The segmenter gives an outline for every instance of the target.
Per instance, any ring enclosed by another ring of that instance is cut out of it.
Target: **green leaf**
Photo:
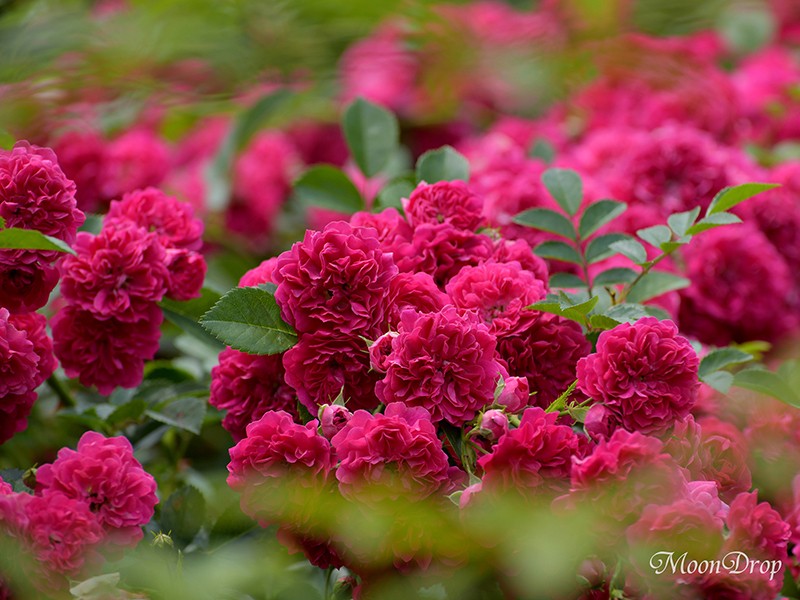
[[[567,273],[555,273],[550,277],[549,284],[551,288],[584,288],[588,286],[581,278],[573,274]]]
[[[629,290],[626,300],[635,303],[641,303],[671,291],[684,288],[689,286],[691,282],[687,279],[664,271],[652,271],[642,276],[640,280]]]
[[[252,354],[277,354],[290,348],[298,341],[294,329],[282,320],[279,308],[273,295],[263,289],[251,288],[236,288],[226,293],[202,318],[200,322],[203,327],[218,339],[233,348]]]
[[[632,260],[635,264],[642,264],[647,262],[647,254],[645,249],[642,244],[632,239],[627,239],[614,242],[611,244],[610,248]]]
[[[415,189],[415,184],[405,177],[401,177],[393,180],[387,183],[380,191],[376,199],[376,208],[386,208],[393,207],[400,211],[403,211],[402,203],[402,199],[408,198]]]
[[[709,352],[700,362],[698,374],[701,379],[705,379],[710,374],[733,364],[739,364],[751,361],[754,357],[750,354],[734,348],[720,348]]]
[[[154,420],[175,427],[189,431],[195,434],[199,434],[201,430],[202,425],[207,409],[207,399],[191,396],[184,396],[174,400],[159,409],[153,409],[147,410],[145,414]]]
[[[660,248],[663,243],[667,242],[672,238],[672,234],[669,228],[663,225],[654,226],[638,230],[636,233],[638,237],[652,246]]]
[[[740,185],[725,188],[716,194],[709,206],[706,212],[706,216],[721,212],[727,211],[735,206],[756,195],[765,191],[779,187],[779,184],[769,183],[748,183]]]
[[[606,315],[598,314],[589,316],[589,323],[592,328],[603,330],[610,330],[621,324],[619,321]]]
[[[775,398],[789,405],[800,408],[800,400],[795,391],[779,374],[760,368],[754,368],[741,371],[734,375],[733,385],[739,387],[752,390]]]
[[[678,238],[683,237],[691,226],[695,223],[700,212],[700,207],[698,206],[691,210],[670,215],[667,220],[669,226]]]
[[[460,458],[462,453],[462,432],[460,428],[454,426],[447,422],[444,421],[440,423],[440,427],[454,451],[456,458]]]
[[[580,220],[579,231],[581,239],[586,239],[603,226],[612,221],[627,209],[627,204],[609,199],[603,199],[589,205],[583,213]]]
[[[205,343],[211,347],[220,349],[224,348],[220,341],[200,325],[199,321],[205,313],[209,311],[221,297],[218,293],[213,290],[204,287],[199,298],[181,302],[176,301],[165,298],[159,303],[165,318],[195,338]]]
[[[661,320],[670,319],[670,315],[662,309],[652,306],[646,306],[639,304],[626,302],[626,303],[613,306],[604,312],[605,315],[620,322],[628,322],[632,323],[644,317],[653,316]]]
[[[430,184],[442,181],[448,181],[457,180],[468,181],[470,170],[468,160],[451,146],[443,146],[443,147],[425,152],[418,160],[416,166],[416,177],[418,182],[424,182]]]
[[[573,216],[578,212],[583,199],[583,185],[579,175],[575,171],[568,169],[552,168],[545,171],[542,176],[542,181],[549,192],[552,196],[566,213]]]
[[[617,253],[611,246],[614,242],[632,239],[629,235],[618,233],[611,233],[599,236],[590,241],[586,247],[585,254],[587,261],[590,264],[603,260]]]
[[[138,422],[145,413],[147,407],[147,403],[140,399],[134,399],[116,408],[106,419],[107,422],[113,425],[117,428],[124,426],[130,422]]]
[[[211,211],[221,211],[227,206],[231,196],[231,172],[233,163],[237,153],[246,146],[253,136],[293,95],[288,89],[280,89],[262,97],[246,110],[240,114],[224,139],[216,155],[205,171],[204,176],[206,187],[206,204]]]
[[[549,232],[566,238],[572,240],[576,239],[575,229],[571,221],[561,214],[546,208],[536,208],[525,210],[514,217],[513,222],[525,226],[540,230]]]
[[[702,381],[714,389],[722,393],[727,393],[732,385],[734,380],[734,375],[726,371],[717,371],[707,375]]]
[[[340,170],[330,165],[317,165],[309,168],[294,183],[294,194],[305,203],[344,213],[350,214],[364,209],[364,200],[352,181]]]
[[[67,253],[75,255],[75,251],[65,242],[59,239],[44,234],[36,230],[17,228],[5,228],[0,230],[0,248],[5,249],[17,249],[54,251]]]
[[[202,494],[194,486],[185,486],[174,492],[164,503],[161,508],[160,526],[162,531],[168,532],[175,541],[182,547],[188,545],[194,538],[200,530],[205,520],[206,510],[206,503]]]
[[[689,235],[694,235],[713,228],[726,225],[742,223],[742,221],[739,217],[731,213],[725,212],[718,212],[702,219],[688,229],[686,233]]]
[[[367,177],[372,177],[379,173],[387,164],[397,148],[399,139],[399,127],[396,117],[389,111],[380,106],[359,98],[348,105],[345,111],[342,125],[346,142],[354,160],[363,174]]]
[[[579,264],[581,263],[581,258],[577,251],[571,246],[563,242],[555,241],[548,241],[537,246],[534,252],[537,256],[544,258]]]
[[[7,131],[4,129],[0,129],[0,149],[5,150],[11,150],[16,142],[15,138]]]
[[[555,147],[547,139],[539,137],[535,141],[529,151],[529,157],[531,158],[540,160],[548,165],[552,163],[555,158],[556,152]]]
[[[535,303],[527,308],[560,316],[577,322],[583,324],[587,323],[586,315],[594,308],[599,300],[599,297],[595,296],[584,302],[573,305],[569,305],[563,301],[557,302],[550,299],[545,300]]]
[[[600,286],[627,283],[634,281],[638,275],[638,273],[632,269],[626,268],[611,268],[600,273],[593,279],[593,285]]]
[[[0,218],[0,229],[6,228],[5,227],[6,222],[5,220],[1,215]]]

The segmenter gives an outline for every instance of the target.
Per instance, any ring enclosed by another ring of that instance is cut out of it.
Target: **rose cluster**
[[[0,530],[5,538],[18,540],[22,556],[16,557],[32,585],[44,593],[59,593],[68,588],[68,578],[76,578],[101,566],[106,554],[118,555],[124,549],[134,547],[143,537],[142,526],[151,521],[157,501],[156,482],[133,456],[133,448],[125,437],[107,438],[97,432],[88,432],[81,437],[76,450],[62,448],[53,464],[42,465],[36,471],[36,483],[33,495],[23,492],[14,492],[10,486],[0,480]]]
[[[203,223],[194,217],[192,207],[152,187],[131,192],[112,202],[101,231],[96,235],[86,232],[79,233],[74,247],[77,255],[68,257],[60,264],[61,292],[65,304],[52,320],[55,351],[66,373],[87,386],[95,385],[102,394],[109,394],[116,386],[133,387],[141,383],[145,361],[152,359],[158,349],[163,315],[158,303],[164,297],[180,301],[198,297],[205,277],[206,263],[200,252]]]

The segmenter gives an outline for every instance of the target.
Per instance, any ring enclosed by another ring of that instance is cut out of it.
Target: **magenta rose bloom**
[[[235,443],[244,438],[247,425],[258,419],[268,411],[283,410],[296,417],[296,393],[284,380],[284,370],[281,355],[251,355],[229,348],[220,353],[219,364],[211,370],[210,405],[228,412],[222,422],[223,427],[232,435]]]
[[[791,274],[784,259],[760,231],[747,223],[709,231],[688,247],[685,252],[686,274],[692,284],[681,292],[680,321],[684,331],[705,343],[723,346],[733,341],[740,342],[757,339],[775,341],[796,329],[798,319],[789,302],[794,286]]]
[[[421,314],[409,309],[401,315],[399,335],[392,340],[392,351],[388,358],[385,378],[376,385],[375,393],[382,402],[402,401],[411,406],[421,406],[429,411],[434,422],[444,419],[455,425],[461,425],[473,419],[481,408],[491,403],[498,378],[507,374],[497,360],[495,338],[478,318],[473,314],[460,315],[455,307],[449,306],[437,313]]]
[[[652,317],[645,317],[632,324],[625,323],[600,334],[596,352],[579,360],[577,365],[578,389],[603,405],[612,427],[617,424],[628,430],[649,433],[666,429],[678,420],[686,417],[694,404],[699,386],[698,377],[699,360],[689,341],[678,333],[677,327],[670,321],[659,321]]]
[[[545,413],[540,407],[525,409],[519,426],[502,436],[490,454],[482,456],[477,463],[484,469],[482,491],[499,494],[515,492],[525,495],[541,493],[554,493],[566,491],[569,487],[573,457],[580,458],[588,451],[588,440],[574,432],[570,426],[556,424],[558,413]]]
[[[395,328],[399,325],[401,313],[407,309],[413,309],[419,312],[437,312],[451,303],[448,295],[442,292],[428,273],[421,272],[409,273],[399,273],[391,281],[389,294],[391,302],[388,311],[388,324],[390,328]]]
[[[88,431],[79,440],[76,450],[61,448],[54,463],[40,466],[36,472],[36,494],[44,499],[60,494],[84,502],[106,530],[109,539],[114,545],[133,547],[143,538],[142,526],[148,523],[154,514],[154,507],[158,503],[155,480],[133,456],[133,449],[127,438],[120,436],[108,438],[96,432]]]
[[[350,409],[362,408],[371,410],[379,404],[374,391],[377,374],[370,372],[370,362],[368,350],[365,343],[358,338],[341,336],[323,331],[317,333],[300,335],[298,343],[283,354],[283,363],[285,371],[285,380],[297,393],[298,398],[311,414],[316,414],[320,406],[333,403],[341,392]]]
[[[463,181],[441,181],[433,184],[420,183],[407,199],[403,199],[403,208],[409,223],[414,227],[427,223],[431,224],[448,223],[459,229],[473,231],[478,228],[481,221],[482,201]]]
[[[47,304],[50,294],[57,284],[59,279],[59,273],[56,267],[42,262],[42,256],[38,251],[18,250],[0,250],[0,279],[3,283],[0,287],[0,305],[13,313],[27,313],[35,311]]]
[[[113,222],[130,222],[151,232],[156,232],[163,247],[198,251],[202,246],[203,222],[195,217],[192,206],[166,194],[157,188],[150,187],[126,193],[121,200],[111,202],[110,208],[104,222],[104,227],[110,227]]]
[[[254,518],[272,520],[282,511],[291,507],[282,505],[283,493],[287,490],[281,485],[297,485],[311,493],[320,491],[324,487],[335,464],[334,453],[328,440],[317,433],[318,423],[315,419],[304,426],[295,423],[290,415],[283,411],[268,411],[258,420],[247,426],[246,437],[238,442],[230,451],[229,475],[227,481],[231,488],[242,494],[241,503],[243,511]]]
[[[240,279],[238,287],[254,287],[266,283],[274,283],[274,273],[277,266],[278,258],[273,257],[263,261],[256,267],[247,271]]]
[[[525,329],[517,332],[513,335],[501,337],[498,341],[498,354],[506,362],[509,373],[514,376],[527,377],[530,392],[536,394],[529,399],[532,404],[545,408],[568,388],[575,378],[576,366],[579,360],[591,352],[591,344],[584,335],[580,325],[572,321],[553,315],[536,311],[536,319],[531,321]]]
[[[76,256],[67,256],[61,264],[62,281],[61,292],[65,299],[75,306],[91,312],[99,319],[113,318],[125,322],[133,322],[147,314],[151,306],[162,299],[167,290],[169,275],[166,265],[166,253],[156,233],[149,233],[144,229],[129,224],[105,228],[97,236],[81,232],[75,244]]]
[[[345,407],[340,405],[323,405],[319,410],[319,414],[320,428],[323,435],[330,440],[347,424],[352,417],[352,413]]]
[[[207,265],[205,259],[199,252],[183,249],[167,249],[166,254],[166,265],[168,272],[168,287],[165,295],[169,298],[181,302],[200,297],[207,270]]]
[[[423,271],[431,275],[437,285],[441,288],[465,266],[475,266],[487,260],[493,255],[494,249],[492,240],[486,235],[459,229],[448,223],[439,224],[422,224],[414,230],[412,242],[414,253],[396,262],[401,272]]]
[[[425,498],[439,491],[446,483],[448,476],[448,461],[428,412],[420,407],[409,407],[399,402],[388,403],[383,414],[373,415],[363,410],[356,411],[342,430],[332,438],[332,443],[340,462],[336,474],[342,494],[347,497],[364,501],[403,497],[416,500]]]
[[[492,260],[499,263],[518,262],[522,268],[533,273],[535,277],[541,281],[545,282],[549,282],[549,273],[546,261],[534,254],[532,248],[524,239],[510,240],[502,238],[496,241]]]
[[[548,285],[515,261],[502,263],[488,261],[474,267],[465,267],[446,285],[446,290],[456,308],[474,311],[489,328],[490,332],[499,338],[518,333],[528,328],[533,320],[537,319],[538,313],[525,307],[545,298]]]
[[[96,212],[101,208],[102,196],[99,179],[106,144],[101,135],[95,131],[88,130],[84,131],[71,131],[64,134],[55,141],[53,148],[59,160],[59,164],[67,177],[75,182],[76,186],[75,198],[80,209],[89,212]]]
[[[158,350],[160,337],[160,326],[164,316],[157,304],[149,304],[138,321],[120,321],[116,319],[99,319],[91,312],[69,305],[53,316],[52,323],[55,353],[68,377],[77,377],[84,386],[95,385],[101,394],[108,395],[118,386],[129,388],[137,387],[142,381],[145,361],[152,359]]]
[[[274,278],[278,285],[275,296],[285,320],[302,333],[313,332],[322,329],[348,335],[372,335],[380,329],[385,321],[389,285],[397,270],[391,255],[384,252],[374,229],[353,227],[346,222],[332,222],[321,231],[307,231],[302,242],[295,243],[290,250],[279,256]]]
[[[169,148],[156,134],[146,129],[139,128],[128,131],[107,144],[98,176],[100,191],[104,199],[108,200],[118,198],[127,192],[152,186],[158,186],[166,178],[171,164]]]
[[[66,577],[79,577],[86,566],[100,562],[97,548],[104,539],[104,533],[98,515],[92,512],[90,505],[72,496],[59,492],[55,492],[46,497],[36,497],[19,494],[18,498],[24,510],[25,522],[22,536],[23,546],[37,563],[34,585],[44,591],[64,590],[68,587]]]

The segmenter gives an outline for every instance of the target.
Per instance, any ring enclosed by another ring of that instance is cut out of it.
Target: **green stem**
[[[619,298],[615,304],[620,304],[624,303],[629,293],[639,282],[643,277],[651,271],[654,266],[672,254],[672,252],[665,252],[642,266],[642,270],[631,283],[623,288]]]
[[[48,387],[54,392],[59,399],[62,407],[73,408],[76,406],[76,402],[62,381],[54,374],[47,379]]]

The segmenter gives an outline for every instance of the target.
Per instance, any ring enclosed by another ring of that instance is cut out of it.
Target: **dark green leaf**
[[[753,368],[740,371],[734,375],[733,385],[758,392],[776,398],[789,405],[800,408],[800,399],[795,391],[779,374],[760,368]]]
[[[548,241],[539,245],[534,251],[535,254],[541,257],[549,259],[559,260],[576,264],[581,264],[581,258],[577,251],[571,246],[563,242],[553,241]]]
[[[589,323],[593,329],[609,330],[612,329],[621,324],[620,322],[606,315],[596,314],[589,317]]]
[[[580,220],[579,231],[580,237],[585,240],[603,226],[612,221],[626,210],[627,206],[625,203],[607,199],[603,199],[589,205],[583,213]]]
[[[452,447],[457,458],[461,458],[462,448],[462,434],[461,429],[454,426],[447,422],[443,422],[439,425],[446,437],[446,438]]]
[[[235,288],[224,295],[202,318],[200,322],[203,327],[222,342],[236,349],[253,354],[276,354],[287,350],[296,343],[297,337],[292,327],[283,321],[273,295],[264,290],[252,288]]]
[[[163,532],[168,533],[182,547],[188,545],[194,538],[204,523],[206,511],[206,503],[202,494],[195,488],[191,486],[186,486],[179,489],[171,495],[161,507],[160,527]]]
[[[340,170],[330,165],[317,165],[309,168],[294,182],[294,192],[298,198],[308,205],[317,206],[344,213],[350,214],[364,209],[364,200],[352,181]]]
[[[732,213],[724,212],[720,212],[708,216],[702,219],[687,230],[687,234],[692,235],[717,227],[732,224],[742,223],[740,218]]]
[[[642,303],[648,300],[659,296],[670,291],[684,288],[689,286],[691,282],[687,279],[664,271],[650,271],[641,278],[629,291],[626,300],[635,303]]]
[[[68,244],[61,240],[44,234],[38,231],[30,229],[14,228],[5,228],[0,230],[0,248],[5,249],[17,249],[54,251],[67,253],[75,255],[74,251]]]
[[[376,201],[376,208],[386,208],[393,207],[400,211],[403,211],[402,203],[402,199],[408,198],[415,189],[415,184],[405,177],[393,180],[386,184],[379,192]]]
[[[550,277],[549,284],[550,288],[583,288],[587,287],[586,283],[579,277],[573,274],[567,273],[555,273]]]
[[[733,364],[739,364],[751,361],[754,357],[750,354],[734,348],[721,348],[709,352],[701,361],[698,374],[701,379],[705,379],[710,374]]]
[[[769,183],[747,183],[740,185],[731,187],[727,187],[717,193],[706,211],[706,216],[721,212],[727,211],[742,202],[760,193],[780,186],[779,184]]]
[[[588,243],[585,254],[588,263],[591,264],[605,259],[617,253],[611,247],[612,244],[618,241],[633,239],[629,235],[618,233],[609,233],[611,234],[602,235],[595,238]]]
[[[416,177],[418,182],[424,182],[430,184],[440,181],[448,181],[457,180],[468,181],[470,172],[469,163],[467,159],[450,146],[443,147],[425,152],[417,161],[416,170]]]
[[[373,177],[385,167],[396,150],[399,138],[399,128],[397,120],[393,114],[382,107],[359,98],[348,105],[345,111],[342,125],[347,145],[354,160],[363,174],[367,177]]]
[[[593,279],[593,285],[601,286],[625,283],[631,283],[638,275],[637,271],[627,268],[611,268],[600,273]]]
[[[207,399],[190,396],[185,396],[170,402],[164,406],[158,409],[148,409],[145,414],[154,420],[175,427],[189,431],[199,435],[207,408]]]
[[[667,226],[661,225],[654,226],[638,230],[636,233],[639,238],[651,245],[657,248],[660,248],[662,244],[669,241],[673,235]]]
[[[637,264],[642,264],[647,262],[647,254],[645,249],[642,244],[632,239],[613,242],[610,247],[613,250],[627,257]]]
[[[545,171],[542,176],[542,181],[552,196],[566,213],[573,216],[578,212],[583,198],[583,185],[579,175],[575,171],[568,169],[552,168]]]
[[[669,226],[676,235],[679,238],[685,235],[690,227],[695,223],[700,212],[700,207],[698,206],[691,210],[670,215],[667,221]]]
[[[107,422],[118,428],[130,422],[137,422],[144,415],[147,408],[147,403],[139,399],[135,399],[123,404],[114,410],[106,419]]]
[[[553,162],[556,153],[555,148],[548,140],[540,137],[536,139],[536,140],[529,150],[529,158],[538,159],[549,165]]]
[[[546,208],[534,208],[522,212],[515,216],[513,220],[515,223],[536,229],[549,232],[573,240],[576,238],[575,229],[571,221],[561,214]]]
[[[198,298],[183,302],[176,301],[165,298],[159,304],[164,314],[165,318],[179,327],[189,334],[213,348],[223,348],[223,344],[200,325],[199,321],[204,314],[209,311],[220,298],[218,293],[208,288],[202,288],[200,298]]]
[[[245,147],[253,136],[284,104],[293,94],[286,89],[280,89],[261,98],[246,110],[241,113],[226,136],[213,160],[206,169],[204,176],[206,187],[206,204],[211,211],[221,211],[226,207],[231,195],[231,170],[236,154]]]

